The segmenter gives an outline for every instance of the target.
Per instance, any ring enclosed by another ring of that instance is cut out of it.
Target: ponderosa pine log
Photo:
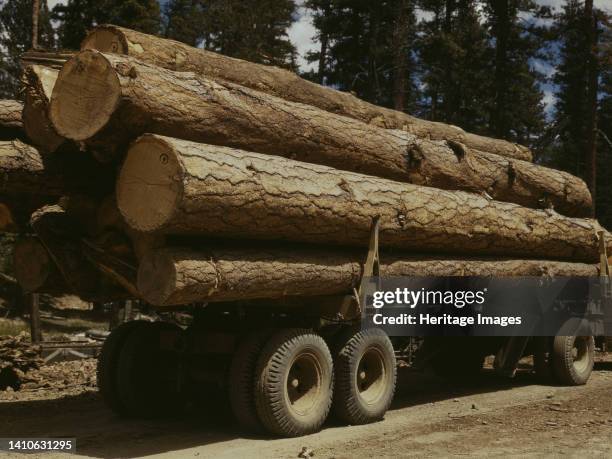
[[[165,306],[204,302],[236,301],[263,298],[275,299],[290,296],[314,296],[350,293],[360,280],[364,255],[353,252],[298,249],[223,249],[197,250],[185,248],[165,248],[148,253],[141,262],[138,273],[138,290],[143,299],[156,306]],[[482,276],[501,277],[556,276],[598,276],[597,265],[591,264],[537,260],[475,259],[446,258],[421,256],[391,257],[383,255],[380,270],[381,276]]]
[[[401,181],[445,189],[488,193],[493,199],[517,203],[534,208],[553,206],[559,212],[572,216],[588,215],[592,206],[589,192],[583,181],[566,173],[542,167],[528,162],[475,151],[455,142],[432,142],[398,130],[386,130],[309,106],[288,101],[230,83],[218,83],[190,73],[174,72],[143,63],[126,56],[104,55],[96,51],[83,51],[68,62],[60,73],[52,97],[50,116],[55,127],[61,135],[77,141],[85,141],[100,155],[110,147],[119,147],[145,131],[200,142],[231,146]]]
[[[68,289],[57,267],[49,255],[46,249],[39,239],[31,236],[27,236],[19,239],[15,244],[14,255],[14,270],[16,279],[25,293],[32,293],[65,294]]]
[[[0,140],[12,140],[17,139],[24,140],[25,133],[24,131],[22,119],[23,104],[21,102],[14,100],[0,100]]]
[[[55,69],[38,65],[32,65],[25,68],[22,76],[25,92],[25,103],[23,111],[23,122],[25,131],[31,142],[43,151],[47,153],[51,153],[57,150],[67,140],[59,135],[58,135],[49,119],[48,112],[49,104],[51,96],[59,71]]]
[[[467,133],[459,127],[420,119],[401,112],[377,106],[364,101],[350,94],[304,80],[294,73],[280,68],[258,64],[225,56],[177,42],[112,25],[101,25],[92,30],[82,43],[81,50],[94,49],[104,52],[128,55],[157,66],[177,71],[191,71],[206,77],[231,82],[288,100],[314,106],[327,111],[359,120],[366,123],[389,129],[403,129],[420,137],[435,140],[453,140],[462,143],[471,148],[508,157],[531,161],[532,155],[528,148],[511,142]]]
[[[66,183],[59,163],[47,160],[42,157],[37,149],[18,140],[12,141],[0,141],[0,171],[2,178],[0,186],[0,201],[2,201],[1,218],[3,231],[15,231],[27,224],[32,212],[43,205],[56,202],[61,195],[66,192]]]
[[[367,247],[372,219],[380,215],[380,246],[442,253],[455,253],[595,261],[599,259],[597,232],[603,229],[595,220],[569,218],[550,211],[534,210],[464,192],[451,192],[338,170],[327,167],[223,147],[207,145],[148,134],[132,144],[118,178],[117,187],[118,207],[128,224],[137,231],[184,235],[206,235],[224,238],[274,239]]]

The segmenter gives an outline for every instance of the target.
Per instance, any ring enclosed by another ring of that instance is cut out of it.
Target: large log
[[[0,100],[0,140],[5,140],[24,139],[24,134],[22,118],[23,105],[21,102],[14,100]]]
[[[145,300],[156,306],[165,306],[204,302],[236,301],[262,298],[273,299],[291,296],[314,296],[350,293],[360,280],[363,267],[361,261],[364,256],[354,252],[295,249],[220,249],[198,250],[182,248],[165,248],[148,253],[140,264],[138,274],[138,291]],[[499,277],[556,276],[598,276],[597,265],[591,264],[537,260],[475,259],[446,258],[427,256],[383,256],[380,268],[381,276],[476,276]]]
[[[158,66],[177,71],[191,71],[209,78],[228,81],[292,101],[315,106],[327,111],[356,119],[374,125],[390,129],[404,129],[420,137],[435,140],[454,140],[475,149],[509,157],[530,161],[532,156],[528,148],[508,141],[490,138],[468,133],[455,126],[420,119],[401,112],[373,105],[362,100],[348,93],[339,91],[304,80],[292,72],[275,67],[256,64],[188,46],[182,43],[145,34],[113,25],[101,25],[92,30],[82,43],[81,49],[95,49],[104,52],[129,55]]]
[[[22,76],[25,92],[25,103],[23,113],[23,118],[24,128],[31,142],[45,152],[51,153],[57,150],[67,140],[58,135],[50,121],[48,115],[49,104],[51,96],[59,71],[55,69],[38,65],[32,65],[25,68]]]
[[[451,192],[342,171],[322,166],[232,149],[146,134],[132,145],[118,177],[117,190],[118,207],[129,225],[137,231],[205,235],[234,238],[274,239],[359,246],[367,246],[372,219],[380,215],[380,242],[382,246],[424,251],[595,261],[599,259],[597,232],[603,229],[595,220],[568,218],[551,211],[533,210],[464,192]]]
[[[102,156],[109,147],[117,148],[145,131],[201,142],[230,146],[263,153],[272,154],[386,178],[445,189],[486,192],[494,199],[508,201],[535,208],[549,206],[571,216],[588,216],[591,208],[591,195],[583,181],[566,173],[549,169],[528,162],[475,151],[455,142],[445,143],[419,139],[413,135],[399,130],[386,130],[309,106],[291,102],[230,83],[218,83],[190,73],[172,72],[123,56],[101,54],[95,51],[84,51],[68,62],[61,71],[53,93],[50,111],[52,121],[60,135],[79,141],[85,141]]]
[[[20,238],[15,245],[14,254],[14,269],[16,279],[24,292],[33,293],[65,294],[68,289],[57,267],[44,246],[37,237],[26,237]]]
[[[0,172],[2,179],[0,186],[0,199],[2,203],[0,210],[1,230],[6,231],[15,231],[26,225],[32,212],[43,205],[56,202],[66,189],[64,174],[59,164],[51,164],[41,156],[36,148],[16,140],[14,141],[0,141]]]

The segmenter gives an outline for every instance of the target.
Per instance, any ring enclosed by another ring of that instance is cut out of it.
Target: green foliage
[[[319,72],[309,77],[320,79],[319,75],[324,76],[325,83],[346,91],[354,92],[360,97],[371,102],[386,106],[393,106],[396,98],[403,94],[405,100],[402,105],[407,109],[412,109],[416,100],[416,87],[414,83],[415,62],[413,52],[416,30],[413,0],[387,0],[379,2],[372,2],[364,0],[315,0],[306,2],[306,5],[315,11],[314,23],[320,38],[327,40],[328,46],[317,53],[310,53],[306,58],[311,62],[319,62]]]
[[[59,4],[54,7],[52,13],[54,20],[58,21],[59,47],[69,49],[79,49],[81,42],[89,29],[98,24],[110,23],[157,35],[161,29],[161,17],[160,8],[157,0],[69,0],[65,5]]]
[[[6,0],[0,10],[0,48],[1,52],[0,73],[0,98],[19,98],[19,78],[21,70],[19,60],[21,54],[31,48],[32,40],[32,16],[33,4],[32,0]],[[55,43],[53,30],[51,25],[49,12],[46,0],[40,0],[39,27],[39,46],[45,48],[53,48]]]
[[[202,39],[203,30],[205,29],[205,17],[204,6],[200,0],[171,0],[165,5],[164,14],[166,18],[165,37],[183,42],[192,46],[197,46]]]
[[[475,2],[463,1],[458,4],[452,1],[438,0],[428,0],[422,2],[422,7],[432,15],[432,19],[423,23],[422,28],[423,33],[419,42],[419,46],[425,89],[424,115],[431,119],[457,125],[475,133],[486,133],[488,129],[490,98],[492,83],[491,61],[493,52],[485,25],[481,23]]]
[[[296,49],[289,39],[286,31],[293,21],[293,16],[296,11],[296,5],[294,0],[253,0],[249,2],[238,0],[210,0],[205,2],[205,23],[204,44],[206,48],[230,56],[248,60],[254,62],[286,67],[295,69],[296,65],[295,61]]]

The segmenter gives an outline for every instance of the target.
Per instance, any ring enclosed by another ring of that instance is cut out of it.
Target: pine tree
[[[230,56],[255,62],[291,68],[296,69],[296,49],[288,38],[287,31],[293,20],[296,9],[295,0],[254,0],[248,3],[240,0],[207,0],[204,5],[204,20],[205,26],[203,30],[204,46],[208,49]]]
[[[432,19],[422,25],[423,33],[419,45],[423,78],[425,84],[426,108],[423,114],[433,120],[451,123],[473,132],[484,133],[488,132],[488,108],[491,92],[489,64],[492,52],[486,30],[476,9],[476,2],[469,0],[427,0],[422,3],[422,8],[432,13]]]
[[[158,0],[68,0],[67,4],[59,4],[54,7],[52,13],[53,19],[59,23],[58,34],[60,47],[68,49],[79,49],[81,42],[89,29],[98,24],[111,23],[152,34],[159,34],[161,30],[161,14]]]
[[[19,60],[21,54],[31,48],[32,42],[32,30],[33,4],[32,0],[7,0],[0,11],[0,48],[2,55],[2,60],[0,64],[0,96],[6,98],[19,97],[19,78],[21,70]],[[40,9],[38,23],[38,47],[52,49],[55,45],[55,39],[46,0],[40,0],[39,5]]]
[[[538,55],[542,44],[539,38],[538,29],[523,18],[536,15],[540,12],[536,3],[531,0],[489,0],[487,14],[491,37],[495,39],[495,54],[492,60],[493,84],[493,97],[490,109],[490,133],[498,137],[529,145],[534,139],[534,135],[542,131],[545,124],[544,108],[542,102],[543,95],[539,85],[543,77],[531,67],[530,60]]]
[[[416,34],[414,7],[414,0],[389,0],[376,3],[363,0],[334,0],[329,2],[319,1],[308,2],[307,6],[314,10],[314,24],[318,31],[319,38],[326,37],[325,49],[317,53],[309,53],[307,60],[319,63],[319,71],[315,79],[321,80],[321,76],[325,75],[325,83],[346,91],[351,91],[364,99],[377,104],[411,111],[414,107],[417,90],[414,82],[415,64],[412,52]]]
[[[164,9],[164,13],[166,20],[165,37],[177,40],[196,47],[203,38],[203,33],[205,26],[205,22],[204,6],[202,0],[170,0],[166,5]]]

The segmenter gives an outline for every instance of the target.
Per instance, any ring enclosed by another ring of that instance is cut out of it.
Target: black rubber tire
[[[120,325],[111,332],[105,340],[100,354],[98,358],[97,369],[97,386],[104,402],[113,412],[121,416],[125,415],[126,409],[120,398],[117,386],[117,373],[119,356],[121,351],[128,336],[140,326],[148,322],[142,321],[130,321]]]
[[[556,336],[553,341],[552,352],[551,357],[554,373],[559,383],[570,386],[583,385],[587,382],[593,370],[594,362],[595,343],[593,336]]]
[[[352,330],[343,335],[338,341],[334,356],[335,385],[332,409],[337,418],[349,424],[365,424],[377,421],[382,419],[393,401],[396,385],[397,372],[395,354],[392,343],[385,332],[376,328],[362,330]],[[366,378],[365,367],[366,363],[371,370],[371,375],[377,379],[362,392],[359,387],[361,377]]]
[[[259,432],[263,431],[263,427],[259,419],[255,405],[254,392],[255,373],[258,360],[261,353],[268,339],[270,332],[255,331],[246,334],[240,342],[232,358],[228,378],[229,396],[230,406],[233,414],[240,427],[247,431],[254,432]]]
[[[165,332],[179,332],[180,328],[173,324],[161,322],[154,322],[138,328],[128,336],[119,357],[117,380],[118,393],[125,408],[126,415],[132,417],[150,418],[177,412],[183,405],[183,391],[181,386],[180,363],[177,355],[174,351],[160,350],[160,335]]]
[[[274,334],[266,344],[259,358],[255,374],[255,402],[258,415],[263,426],[271,433],[283,436],[292,437],[310,434],[318,431],[326,420],[332,404],[334,377],[332,356],[327,345],[321,336],[309,330],[301,329],[285,329]],[[299,396],[306,387],[306,395]],[[291,397],[298,397],[292,402]]]

